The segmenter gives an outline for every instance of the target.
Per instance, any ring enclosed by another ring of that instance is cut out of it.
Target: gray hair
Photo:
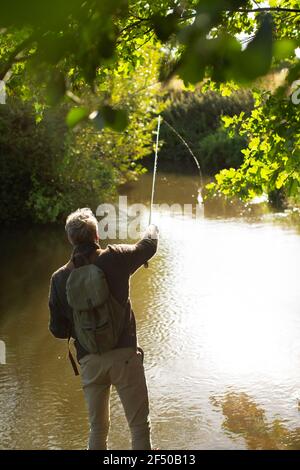
[[[67,217],[65,228],[68,238],[72,245],[75,246],[83,243],[87,243],[95,241],[95,238],[98,238],[98,224],[97,220],[90,208],[81,208],[78,209]]]

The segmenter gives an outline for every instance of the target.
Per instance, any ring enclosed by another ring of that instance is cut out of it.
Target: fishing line
[[[190,154],[191,154],[199,172],[200,186],[198,189],[198,197],[197,199],[200,205],[203,202],[201,194],[201,190],[203,186],[203,177],[200,164],[198,160],[187,143],[174,127],[170,123],[164,119],[163,121],[175,134],[178,137],[188,150]],[[151,224],[152,218],[153,206],[155,190],[156,175],[157,171],[158,150],[159,140],[159,136],[161,121],[161,117],[159,114],[158,119],[158,123],[156,137],[155,155],[153,173],[152,184],[151,197],[149,219],[149,225]],[[148,261],[144,265],[145,268],[148,268]]]
[[[198,170],[199,174],[200,186],[198,190],[198,202],[202,203],[201,190],[203,187],[203,176],[200,164],[198,160],[187,143],[184,139],[174,127],[167,121],[164,118],[162,122],[166,124],[170,128],[186,147],[193,158]],[[159,140],[159,136],[161,121],[161,117],[159,114],[156,139],[155,154],[153,173],[152,186],[151,197],[150,208],[149,221],[149,225],[151,224],[153,208],[153,204],[155,191],[155,186],[157,169],[158,151]]]
[[[198,169],[199,173],[200,184],[200,188],[198,189],[202,189],[203,185],[203,177],[200,165],[198,160],[187,143],[174,127],[167,121],[164,118],[164,123],[173,131],[186,147],[193,158]]]

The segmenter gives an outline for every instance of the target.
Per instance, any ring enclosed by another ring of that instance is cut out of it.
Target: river
[[[141,268],[132,278],[131,295],[138,325],[139,341],[145,352],[145,367],[149,388],[154,446],[163,449],[300,449],[300,292],[299,288],[300,238],[296,228],[281,225],[264,216],[228,217],[206,214],[194,219],[178,214],[159,214],[154,211],[153,221],[159,223],[161,235],[159,250],[147,269]],[[48,317],[47,299],[50,274],[68,259],[71,250],[65,239],[63,227],[6,230],[1,235],[1,282],[0,339],[6,342],[7,365],[0,365],[0,449],[83,449],[86,445],[88,430],[87,416],[79,379],[75,377],[66,356],[66,341],[56,340],[47,331]],[[177,176],[167,174],[158,176],[155,202],[175,203],[196,203],[197,181],[191,176]],[[125,449],[129,447],[129,433],[117,395],[113,393],[111,401],[111,427],[109,443],[111,449]],[[148,202],[152,177],[146,175],[128,191],[130,202]]]

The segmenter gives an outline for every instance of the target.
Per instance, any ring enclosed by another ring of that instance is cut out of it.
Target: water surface
[[[151,262],[148,270],[141,268],[132,279],[131,295],[137,319],[140,345],[145,349],[145,365],[149,387],[154,446],[163,449],[300,449],[300,431],[298,403],[300,396],[300,294],[299,287],[300,237],[295,229],[277,225],[255,218],[226,218],[205,216],[195,220],[176,215],[154,213],[153,220],[159,222],[161,233],[159,252]],[[69,258],[70,250],[61,228],[40,228],[23,231],[17,229],[2,234],[0,337],[7,344],[7,365],[0,365],[0,449],[80,449],[86,446],[88,423],[79,379],[74,376],[66,355],[66,342],[53,339],[47,330],[48,316],[47,301],[49,275]],[[197,196],[197,182],[194,177],[165,175],[158,178],[156,202],[176,203],[194,203]],[[113,394],[111,402],[111,417],[110,448],[126,449],[130,444],[125,419],[117,397]],[[131,202],[148,201],[152,178],[145,176],[129,193]]]

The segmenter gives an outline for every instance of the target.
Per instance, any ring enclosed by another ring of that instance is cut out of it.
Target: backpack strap
[[[70,347],[71,334],[69,331],[68,338],[68,356],[72,366],[75,376],[78,376],[79,374],[78,368],[72,353]]]

